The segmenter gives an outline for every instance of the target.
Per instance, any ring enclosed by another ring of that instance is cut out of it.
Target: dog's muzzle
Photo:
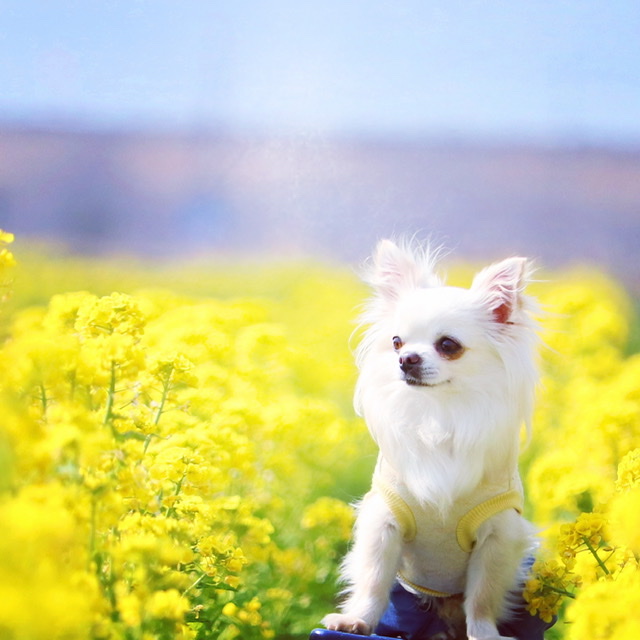
[[[410,352],[399,357],[400,368],[404,375],[405,382],[408,384],[423,384],[423,358],[418,353]]]
[[[438,371],[432,367],[426,366],[423,358],[417,352],[410,352],[400,356],[399,363],[405,382],[410,385],[430,387],[437,385]]]

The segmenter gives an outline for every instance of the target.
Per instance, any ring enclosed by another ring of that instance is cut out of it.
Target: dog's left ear
[[[437,250],[432,252],[429,247],[423,248],[413,248],[408,245],[398,245],[389,239],[378,242],[373,259],[373,269],[365,278],[372,286],[383,300],[394,302],[402,291],[409,289],[438,286],[440,281],[434,270],[438,252]]]
[[[481,303],[487,307],[491,312],[495,321],[504,324],[509,323],[515,310],[520,306],[520,296],[525,284],[527,269],[527,259],[519,257],[513,257],[492,265],[479,272],[474,279],[471,289],[481,294]]]

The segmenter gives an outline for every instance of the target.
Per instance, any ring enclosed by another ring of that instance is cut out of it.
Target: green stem
[[[170,387],[170,381],[173,371],[173,365],[166,376],[163,386],[163,391],[159,407],[154,420],[154,425],[157,425],[164,410],[164,408],[168,395]]]
[[[96,531],[97,509],[97,498],[94,492],[92,496],[91,504],[90,527],[89,549],[89,553],[88,562],[91,563],[95,559],[96,547]]]
[[[116,388],[116,361],[111,361],[111,374],[109,383],[107,403],[103,424],[104,426],[109,425],[113,436],[116,440],[121,436],[116,430],[113,424],[113,418],[114,416],[113,409],[115,401]]]
[[[193,589],[207,576],[204,572],[200,577],[198,577],[196,581],[186,588],[182,594],[183,598],[185,596]]]
[[[181,490],[184,479],[185,481],[186,475],[186,468],[180,480],[176,483],[176,489],[174,495],[174,496],[178,496]]]
[[[42,402],[43,415],[46,414],[47,409],[48,405],[48,400],[46,390],[44,383],[41,382],[40,384],[41,404]]]
[[[143,450],[143,455],[146,455],[148,449],[150,445],[152,438],[152,434],[148,434],[146,438],[145,438]],[[142,463],[141,462],[140,460],[138,464]]]
[[[176,497],[180,494],[183,482],[186,478],[186,469],[182,476],[176,484],[176,488],[174,493],[174,497]],[[167,517],[173,517],[178,513],[173,505],[166,512]]]
[[[594,557],[600,567],[606,575],[610,575],[610,571],[609,571],[604,563],[597,553],[597,552],[591,544],[586,536],[582,536],[585,545]]]
[[[77,381],[75,371],[68,374],[69,390],[70,391],[69,395],[69,399],[73,402],[75,395]]]
[[[575,599],[576,595],[563,589],[553,586],[545,582],[544,583],[545,585],[549,590],[569,598]]]

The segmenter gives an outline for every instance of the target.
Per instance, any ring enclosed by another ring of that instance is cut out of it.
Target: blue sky
[[[106,126],[208,127],[242,131],[458,136],[494,136],[640,143],[640,2],[636,0],[584,1],[542,0],[392,0],[263,0],[0,0],[0,119],[39,121],[49,118]]]

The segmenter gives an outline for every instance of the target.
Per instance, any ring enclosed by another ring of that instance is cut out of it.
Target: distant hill
[[[640,290],[640,151],[574,147],[570,148],[435,141],[396,141],[305,137],[285,138],[225,136],[208,133],[129,133],[34,129],[0,126],[0,226],[25,236],[63,238],[72,250],[86,252],[138,252],[149,255],[241,252],[282,256],[304,254],[351,261],[363,260],[379,237],[391,234],[431,234],[463,258],[486,259],[517,253],[538,257],[543,265],[554,266],[575,262],[597,262],[621,276],[634,291]]]

